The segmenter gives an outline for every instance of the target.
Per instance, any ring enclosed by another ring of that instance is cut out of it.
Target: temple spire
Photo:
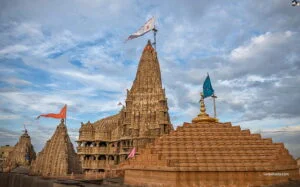
[[[136,75],[134,82],[130,91],[147,92],[151,92],[158,89],[162,89],[162,84],[161,77],[160,68],[156,52],[152,45],[150,40],[149,39],[144,49],[141,57],[139,63]],[[153,90],[149,90],[150,87]]]

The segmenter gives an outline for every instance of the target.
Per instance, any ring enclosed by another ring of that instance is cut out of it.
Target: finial
[[[148,50],[152,51],[155,49],[152,47],[151,40],[148,40],[147,44],[144,49],[144,51]]]
[[[61,124],[64,124],[64,119],[61,119]]]
[[[202,92],[199,94],[201,95],[200,104],[200,114],[198,114],[198,116],[192,120],[193,123],[200,122],[215,122],[218,120],[214,118],[211,118],[206,112],[206,110],[204,100],[204,96]]]
[[[207,116],[209,115],[206,113],[206,109],[204,101],[204,95],[201,91],[200,96],[201,96],[200,103],[200,114],[198,115]]]
[[[25,124],[23,124],[24,126],[24,134],[28,134],[28,132],[26,128]]]

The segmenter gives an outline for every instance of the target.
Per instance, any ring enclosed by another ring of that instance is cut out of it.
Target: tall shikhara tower
[[[173,126],[171,125],[168,110],[167,99],[165,95],[165,91],[162,87],[162,82],[159,64],[156,52],[149,40],[143,51],[138,67],[137,73],[131,89],[127,91],[126,104],[118,114],[102,119],[93,123],[89,122],[81,125],[77,149],[81,159],[84,172],[100,171],[104,171],[105,169],[114,167],[125,160],[130,151],[134,146],[139,152],[139,148],[143,148],[148,142],[153,142],[155,138],[169,133],[173,130]]]
[[[127,136],[139,137],[158,136],[169,132],[172,128],[169,117],[168,111],[167,100],[165,96],[165,91],[162,87],[161,75],[160,70],[159,64],[156,53],[154,49],[151,45],[149,40],[148,43],[144,49],[138,68],[134,82],[131,89],[127,94],[125,114],[124,130],[124,135]]]

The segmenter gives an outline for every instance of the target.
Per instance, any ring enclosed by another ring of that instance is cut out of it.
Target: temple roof
[[[120,113],[118,113],[118,114],[107,117],[102,119],[95,122],[94,123],[95,127],[99,130],[111,130],[117,127],[118,121],[120,118]]]

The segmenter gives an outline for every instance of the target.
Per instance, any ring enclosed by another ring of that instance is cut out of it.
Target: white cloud
[[[40,24],[24,22],[20,24],[18,24],[15,22],[14,22],[12,23],[15,27],[12,33],[11,32],[11,36],[16,37],[29,37],[34,40],[41,39],[45,38],[41,30],[41,26]]]
[[[27,46],[19,44],[14,45],[8,46],[1,50],[0,51],[0,56],[5,56],[11,54],[14,56],[16,56],[16,54],[25,52],[29,50],[29,48]]]
[[[1,115],[0,113],[0,120],[7,120],[18,119],[22,116],[12,114],[6,115]]]
[[[282,131],[287,132],[297,132],[297,130],[300,134],[300,125],[290,126],[286,125],[286,126],[278,128],[271,129],[267,129],[263,131],[264,133],[273,132],[284,132]]]
[[[28,81],[16,78],[5,78],[7,79],[2,79],[2,81],[6,82],[13,85],[31,85],[32,83]]]
[[[241,46],[231,51],[230,58],[233,61],[240,61],[245,59],[252,58],[259,55],[263,55],[270,50],[274,49],[272,48],[277,48],[289,42],[289,41],[295,34],[294,32],[288,31],[284,31],[286,32],[272,33],[268,32],[262,35],[252,37],[249,43],[243,46]]]

